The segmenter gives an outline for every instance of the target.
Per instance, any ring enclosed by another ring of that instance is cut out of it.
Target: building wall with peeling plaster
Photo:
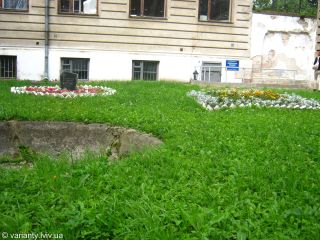
[[[285,16],[262,14],[254,13],[252,17],[251,48],[251,55],[253,71],[252,75],[253,81],[257,81],[269,79],[278,79],[279,81],[292,80],[313,80],[313,72],[312,67],[315,55],[316,42],[317,20],[314,18],[304,18]]]

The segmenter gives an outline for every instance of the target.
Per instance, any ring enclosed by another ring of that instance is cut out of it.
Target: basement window
[[[15,56],[1,56],[0,54],[0,78],[16,78],[17,76],[17,57]]]
[[[231,4],[231,0],[200,0],[199,3],[199,20],[206,21],[210,20],[217,21],[230,21]]]
[[[59,0],[59,11],[60,13],[73,14],[97,14],[97,0]]]
[[[131,0],[130,3],[130,16],[135,17],[139,16],[140,17],[158,17],[162,18],[165,17],[165,1],[167,0]]]
[[[133,66],[132,79],[135,80],[157,80],[158,76],[158,68],[159,62],[157,61],[146,61],[134,60],[133,62]]]
[[[89,80],[89,59],[81,58],[61,58],[61,71],[65,71],[74,73],[78,75],[78,79],[81,80]]]
[[[0,0],[0,9],[13,10],[28,10],[28,0]]]
[[[221,63],[215,63],[207,62],[203,62],[201,68],[201,81],[210,82],[221,82],[221,77],[222,67]]]

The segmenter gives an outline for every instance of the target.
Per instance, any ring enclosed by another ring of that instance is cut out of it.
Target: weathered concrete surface
[[[10,155],[13,156],[17,153],[17,149],[15,143],[14,135],[12,135],[11,128],[9,122],[0,122],[0,156],[6,155]]]
[[[200,81],[196,81],[192,80],[191,83],[192,84],[198,85],[204,87],[204,86],[221,87],[225,87],[246,88],[286,88],[301,89],[305,89],[310,87],[310,85],[308,81],[273,81],[269,80],[264,82],[265,81],[246,83],[217,83],[211,82],[211,83]]]
[[[113,127],[102,124],[86,124],[70,122],[48,122],[26,121],[10,121],[6,122],[0,122],[0,157],[7,156],[17,156],[19,152],[18,146],[25,146],[37,152],[44,153],[55,156],[57,156],[63,153],[70,154],[72,158],[76,159],[80,157],[86,152],[108,155],[112,159],[114,159],[134,151],[141,151],[144,149],[160,145],[162,142],[156,138],[148,134],[142,133],[132,129],[127,129],[119,127]]]
[[[254,82],[258,82],[262,80],[278,79],[279,81],[292,80],[300,80],[309,81],[313,79],[313,71],[312,66],[315,55],[315,42],[317,26],[316,18],[302,18],[296,17],[254,13],[252,16],[251,43],[251,56],[253,67],[252,77]]]

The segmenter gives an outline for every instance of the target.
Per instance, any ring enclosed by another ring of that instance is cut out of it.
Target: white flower
[[[230,108],[236,108],[236,105],[233,103],[231,103]]]
[[[320,102],[314,99],[308,99],[292,94],[292,95],[285,93],[286,94],[281,94],[279,98],[275,100],[264,100],[256,97],[252,97],[248,98],[241,97],[237,99],[222,97],[224,98],[216,97],[221,93],[234,93],[235,90],[225,90],[227,91],[219,90],[215,90],[211,92],[217,93],[217,96],[204,93],[204,92],[192,90],[188,93],[188,97],[189,96],[195,97],[197,101],[206,109],[210,109],[209,106],[215,110],[220,109],[227,108],[229,105],[229,108],[242,107],[249,107],[253,106],[262,107],[274,107],[278,108],[299,109],[320,109]]]
[[[214,109],[209,105],[208,106],[207,104],[206,109],[210,111]]]

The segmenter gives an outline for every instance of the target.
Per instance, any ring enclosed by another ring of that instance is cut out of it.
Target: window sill
[[[142,16],[130,15],[128,16],[132,19],[144,19],[159,20],[168,20],[168,18],[166,17],[160,17],[146,16]]]
[[[23,13],[28,12],[29,12],[29,9],[14,9],[0,8],[0,11],[3,12],[25,12]]]
[[[233,24],[233,22],[229,20],[202,20],[198,19],[198,21],[202,23],[206,23],[210,24],[211,23],[226,24]]]
[[[58,12],[59,15],[64,15],[82,17],[82,16],[85,17],[89,16],[90,18],[90,16],[93,17],[97,17],[100,15],[96,13],[97,14],[93,14],[77,13],[62,12]]]

